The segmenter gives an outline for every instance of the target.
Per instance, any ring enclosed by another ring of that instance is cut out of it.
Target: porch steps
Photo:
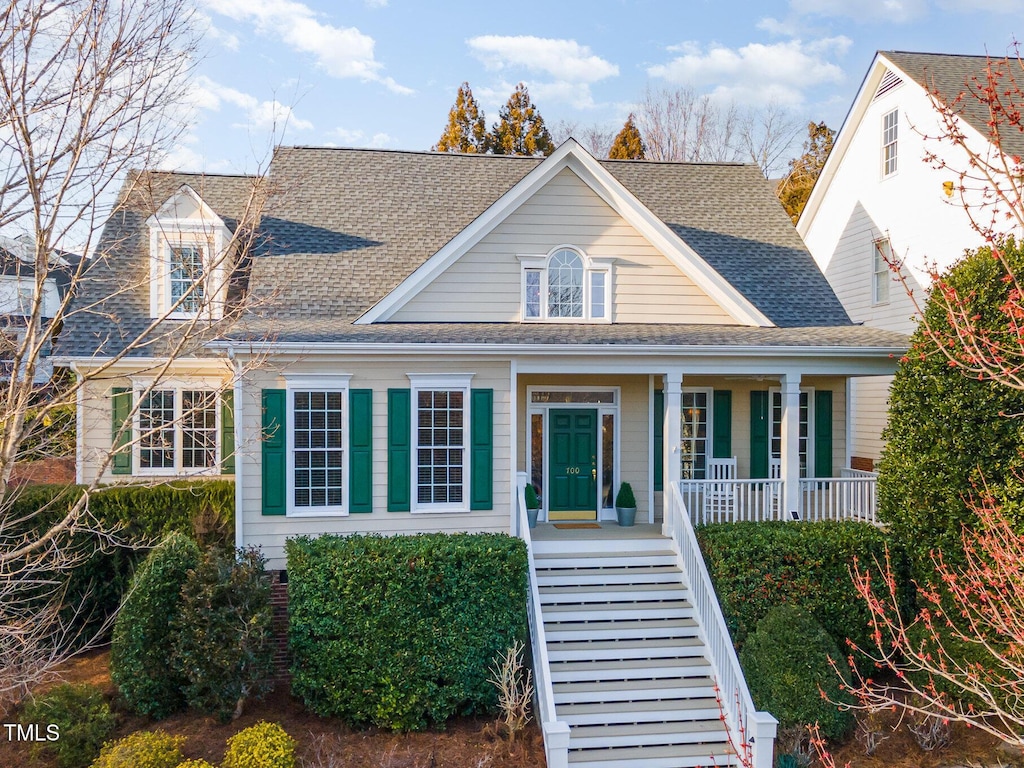
[[[533,542],[535,561],[557,718],[570,726],[569,761],[573,768],[688,768],[735,765],[715,693],[714,680],[685,583],[667,539],[661,537],[621,540],[574,540],[568,537]]]

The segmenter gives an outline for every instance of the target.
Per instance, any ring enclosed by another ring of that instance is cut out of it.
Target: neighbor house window
[[[711,390],[684,389],[681,396],[681,479],[705,479],[707,469],[707,460],[711,454],[710,436],[709,432],[710,416]]]
[[[212,469],[217,466],[218,458],[219,421],[217,392],[213,389],[161,388],[141,391],[137,420],[139,468],[145,471],[173,473]]]
[[[898,110],[893,110],[883,116],[882,143],[883,176],[887,177],[897,172],[897,150],[898,128]]]
[[[799,451],[800,477],[808,477],[808,458],[811,448],[810,444],[811,440],[809,426],[811,422],[810,406],[811,394],[809,390],[801,389],[799,396]],[[771,459],[781,461],[782,402],[782,395],[780,390],[775,389],[771,391],[772,405]]]
[[[890,239],[882,238],[873,242],[873,291],[872,296],[874,304],[883,304],[889,302],[889,289],[891,281],[890,272],[890,265],[893,259]]]
[[[589,258],[575,248],[560,247],[545,257],[520,257],[523,267],[522,316],[524,320],[593,321],[607,321],[610,315],[609,308],[611,284],[611,260]]]

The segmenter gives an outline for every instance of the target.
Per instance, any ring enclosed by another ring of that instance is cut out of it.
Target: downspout
[[[518,448],[518,381],[517,358],[513,357],[510,360],[509,419],[510,459],[509,473],[510,505],[509,530],[512,535],[517,535],[517,507],[518,481],[517,470]]]
[[[244,517],[243,494],[245,467],[243,460],[244,453],[241,449],[243,434],[243,390],[241,372],[241,361],[236,358],[233,347],[228,347],[228,359],[234,363],[235,371],[233,385],[233,405],[234,409],[233,420],[235,464],[235,548],[242,548],[244,544],[243,517]]]
[[[83,485],[84,433],[84,395],[82,379],[77,363],[71,362],[70,368],[75,377],[78,386],[76,392],[76,444],[75,467],[75,481],[77,485]]]

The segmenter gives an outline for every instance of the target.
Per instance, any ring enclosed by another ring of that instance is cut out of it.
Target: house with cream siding
[[[966,252],[984,244],[980,235],[973,229],[963,204],[976,205],[970,191],[962,201],[956,172],[938,168],[932,154],[957,170],[970,167],[964,151],[935,137],[943,135],[936,104],[951,104],[974,82],[984,83],[988,57],[889,51],[879,51],[872,62],[796,227],[799,233],[852,320],[867,326],[909,334],[914,330],[916,310],[907,290],[922,304],[930,283],[929,268],[945,271]],[[880,456],[891,377],[851,379],[847,394],[850,413],[847,454],[856,468],[871,469]],[[998,149],[988,141],[988,110],[969,94],[955,105],[968,146],[982,157],[998,157]],[[1024,140],[1017,131],[1003,137],[1003,150],[1024,155]],[[906,287],[896,281],[886,262],[900,261]]]
[[[737,692],[725,705],[730,726],[759,736],[757,765],[770,765],[774,720],[752,707],[707,581],[693,564],[692,523],[712,519],[801,519],[873,515],[873,478],[848,470],[849,383],[860,377],[890,374],[907,341],[903,333],[854,324],[754,165],[598,161],[571,139],[546,158],[297,147],[277,149],[264,180],[266,200],[256,237],[231,274],[204,269],[205,260],[231,239],[249,178],[148,173],[107,224],[111,270],[150,276],[146,292],[105,294],[103,275],[89,282],[96,317],[65,329],[60,353],[81,374],[118,351],[119,338],[169,305],[209,325],[201,343],[165,360],[175,341],[174,319],[153,347],[127,355],[85,390],[80,408],[78,477],[113,482],[201,475],[233,477],[237,488],[236,541],[262,548],[271,569],[285,571],[284,540],[295,535],[485,531],[521,535],[530,545],[534,662],[549,765],[587,765],[610,757],[638,766],[659,755],[679,766],[733,760],[713,688]],[[636,491],[638,526],[618,529],[613,498],[624,480]],[[523,488],[532,482],[542,502],[538,529],[527,528]],[[671,648],[652,662],[645,635],[659,621],[655,642]],[[566,573],[585,571],[586,596],[575,595]],[[579,669],[580,658],[604,659],[592,669]],[[617,599],[626,613],[603,616]],[[99,457],[120,449],[106,470]]]

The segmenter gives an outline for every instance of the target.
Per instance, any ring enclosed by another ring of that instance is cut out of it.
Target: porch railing
[[[785,520],[794,519],[783,512],[784,481],[780,479],[735,479],[731,480],[679,480],[680,495],[693,525],[723,522]],[[802,521],[847,520],[876,524],[877,496],[875,473],[844,469],[842,478],[803,478],[799,479],[797,519]]]
[[[718,697],[733,748],[755,768],[771,768],[777,723],[773,715],[755,709],[714,589],[696,538],[682,490],[685,480],[670,484],[663,533],[671,537],[678,562],[690,591],[690,601],[696,612],[709,660],[714,672]]]
[[[517,473],[517,508],[514,520],[514,534],[523,540],[526,546],[528,558],[528,589],[527,610],[530,630],[537,717],[542,730],[547,766],[551,768],[568,768],[569,725],[556,719],[554,698],[539,591],[536,579],[535,559],[526,508],[525,489],[527,478],[525,473]]]
[[[776,479],[736,479],[732,480],[679,480],[679,490],[683,504],[689,513],[690,519],[694,524],[705,524],[721,522],[750,521],[758,522],[781,519],[783,481]]]

